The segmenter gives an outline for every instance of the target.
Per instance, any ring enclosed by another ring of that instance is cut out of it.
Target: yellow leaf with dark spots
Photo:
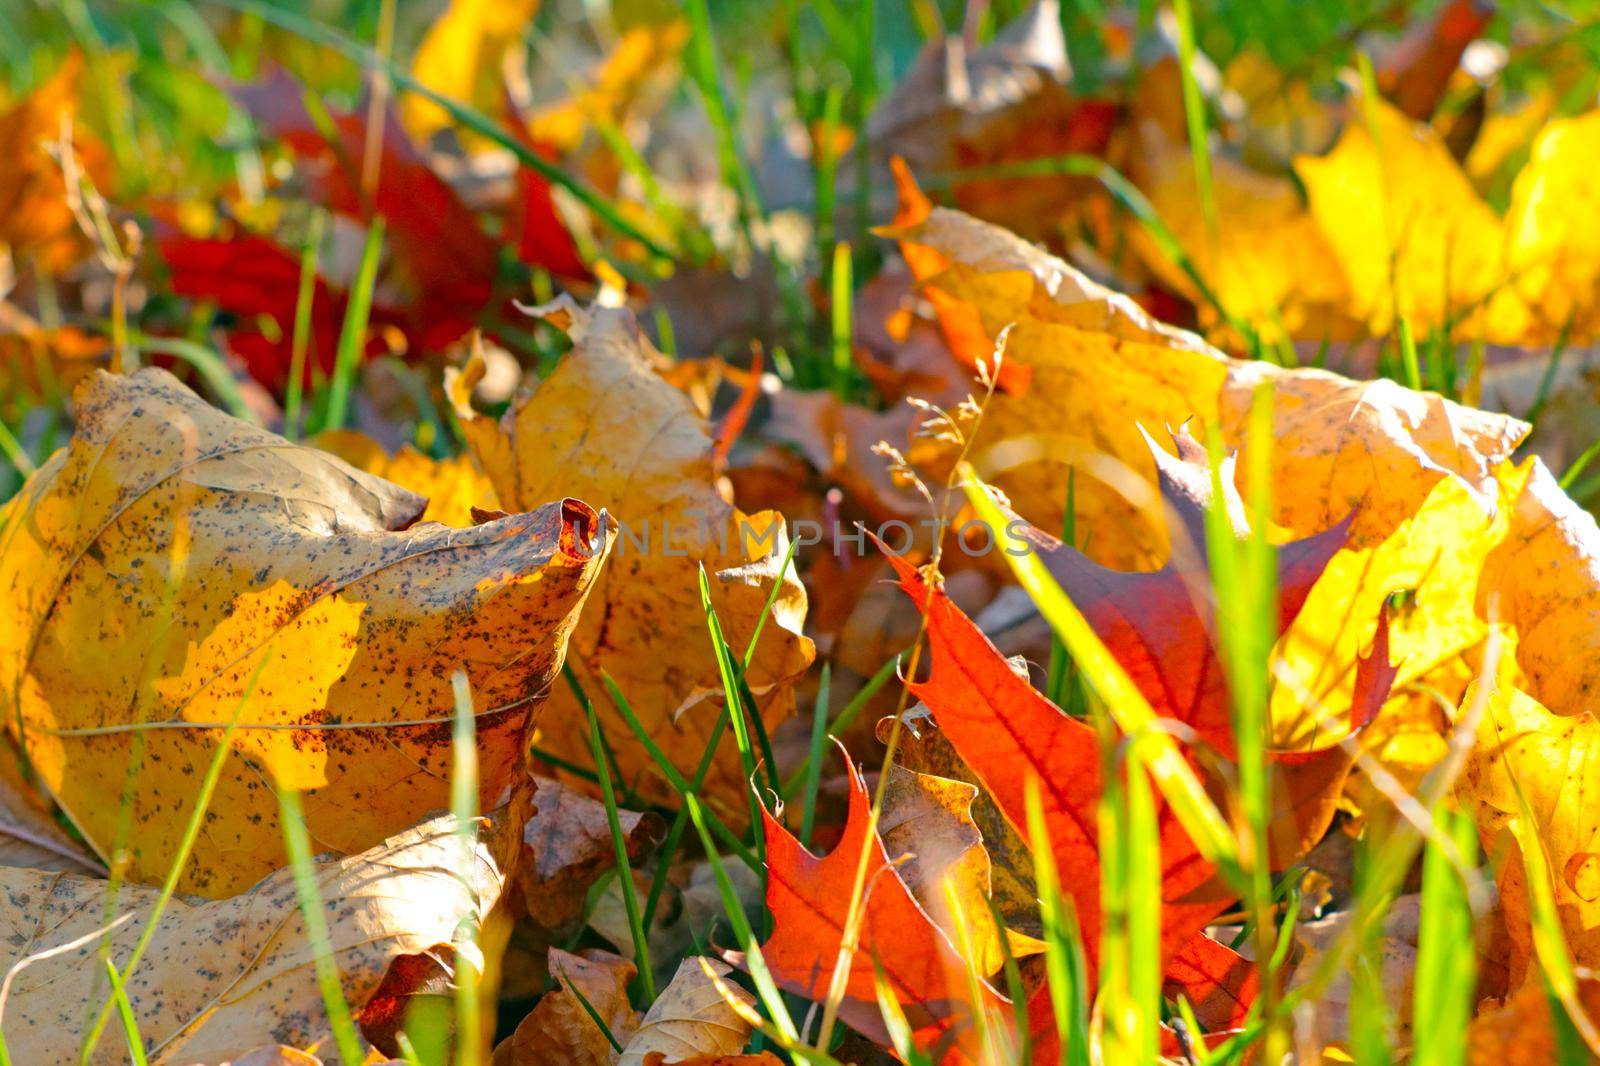
[[[467,671],[477,712],[482,807],[493,807],[515,779],[535,709],[559,668],[568,634],[608,551],[610,534],[588,506],[568,498],[465,530],[421,522],[424,498],[217,412],[159,369],[124,378],[97,373],[76,394],[77,432],[6,508],[0,532],[0,708],[47,788],[102,857],[125,845],[134,881],[159,881],[170,867],[200,783],[231,720],[238,727],[181,890],[218,897],[240,891],[284,863],[275,787],[300,787],[315,847],[359,852],[450,802],[452,672]],[[129,837],[118,836],[126,789]]]

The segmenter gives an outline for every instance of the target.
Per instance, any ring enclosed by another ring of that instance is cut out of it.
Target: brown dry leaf
[[[674,977],[645,1014],[634,1036],[626,1042],[617,1066],[641,1066],[654,1055],[665,1056],[668,1061],[697,1061],[701,1057],[736,1056],[748,1042],[753,1028],[724,997],[735,995],[749,1012],[755,1009],[755,999],[736,985],[723,981],[720,988],[711,975],[723,980],[731,971],[727,965],[705,956],[691,956],[681,961]]]
[[[105,875],[105,868],[88,850],[60,827],[53,816],[53,807],[22,774],[20,757],[9,735],[0,735],[0,867],[25,867],[39,870],[72,872]]]
[[[525,822],[513,886],[523,899],[522,911],[545,928],[559,929],[582,917],[588,890],[603,872],[615,866],[615,855],[606,809],[601,803],[554,780],[535,776],[532,803],[537,811]],[[642,858],[661,838],[663,825],[658,814],[618,810],[619,822],[632,859]]]
[[[51,155],[47,145],[59,145],[65,121],[68,129],[77,108],[77,90],[84,57],[74,50],[51,77],[0,114],[0,157],[7,161],[6,172],[0,179],[0,248],[8,248],[18,260],[32,259],[44,273],[60,273],[88,252],[88,246],[67,203],[62,167]],[[102,188],[105,175],[104,151],[81,131],[73,130],[72,148],[80,168]]]
[[[990,909],[991,860],[971,810],[980,790],[969,782],[912,771],[898,764],[890,764],[878,829],[889,857],[914,897],[955,943],[963,944],[966,958],[982,976],[994,975],[1005,963],[1008,945],[1013,958],[1042,952],[1043,944],[1021,933],[1006,929],[1007,943],[1002,943],[1002,931],[995,923]],[[959,913],[954,913],[946,891],[954,891]]]
[[[1412,894],[1395,898],[1384,916],[1377,947],[1381,986],[1402,1042],[1409,1040],[1414,973],[1419,931],[1420,895]],[[1348,968],[1308,1002],[1308,1009],[1295,1012],[1296,1036],[1314,1046],[1345,1045],[1349,1035],[1349,1013],[1352,1003],[1352,976]],[[1287,987],[1294,991],[1317,971],[1320,954],[1346,933],[1355,912],[1345,911],[1327,918],[1298,923],[1294,932],[1303,954]]]
[[[1469,1023],[1467,1034],[1467,1066],[1541,1066],[1561,1060],[1562,1046],[1550,1012],[1556,1008],[1541,982],[1529,982],[1496,1009],[1485,1009]],[[1600,977],[1587,968],[1578,968],[1577,1000],[1591,1018],[1600,1017]]]
[[[10,902],[0,917],[0,966],[14,974],[4,1009],[5,1036],[14,1061],[24,1064],[74,1061],[89,1021],[109,995],[98,955],[109,912],[117,916],[108,937],[111,958],[122,974],[152,1063],[221,1062],[270,1043],[312,1048],[332,1043],[291,871],[278,871],[242,895],[205,902],[176,896],[167,906],[141,963],[130,973],[125,967],[159,892],[153,887],[124,884],[114,903],[107,899],[107,881],[68,874],[0,869],[0,894]],[[357,856],[320,858],[312,868],[344,996],[357,1009],[374,993],[394,960],[451,943],[463,921],[480,921],[499,897],[502,875],[484,845],[465,863],[454,820],[444,816],[408,830]],[[108,1030],[100,1039],[94,1063],[121,1063],[127,1055],[119,1033]]]
[[[614,1047],[584,1005],[584,1001],[603,1020],[616,1042],[625,1044],[638,1026],[638,1014],[629,1003],[626,988],[637,972],[631,962],[603,950],[591,949],[577,955],[558,949],[550,949],[550,970],[559,982],[520,1023],[513,1034],[495,1048],[491,1066],[543,1066],[549,1062],[579,1066],[609,1066],[615,1059]]]
[[[1117,119],[1117,105],[1109,100],[1075,99],[1068,87],[1070,69],[1058,3],[1039,0],[1005,25],[988,44],[978,46],[974,35],[951,35],[930,40],[909,70],[875,108],[867,127],[873,152],[883,158],[900,156],[924,175],[1081,153],[1100,153],[1105,149]],[[1094,187],[1092,179],[1059,175],[1046,180],[1010,179],[968,180],[955,187],[955,197],[963,208],[1033,232],[1051,230],[1064,222],[1064,214]]]
[[[585,309],[565,299],[540,312],[570,333],[574,347],[532,394],[517,402],[499,423],[473,412],[469,397],[475,369],[451,376],[447,385],[468,440],[503,504],[514,507],[552,491],[575,494],[617,517],[622,538],[572,639],[571,664],[598,712],[624,780],[653,802],[671,802],[675,795],[611,701],[600,674],[609,674],[662,751],[686,774],[694,771],[721,714],[721,683],[697,586],[702,566],[709,577],[712,601],[736,657],[747,647],[775,581],[781,585],[746,676],[769,728],[792,712],[792,686],[814,658],[811,641],[802,635],[806,595],[793,571],[780,575],[786,546],[782,517],[773,511],[747,516],[723,499],[716,487],[712,437],[703,415],[657,372],[658,356],[627,311],[601,307]],[[559,757],[584,765],[592,762],[586,718],[567,686],[557,686],[542,724],[539,745]],[[730,730],[706,779],[702,795],[740,825],[748,818],[743,771]]]
[[[753,1054],[719,1055],[721,1054],[693,1055],[686,1058],[669,1060],[663,1052],[655,1051],[646,1056],[643,1061],[643,1066],[783,1066],[783,1062],[770,1052],[764,1051]]]
[[[316,846],[351,854],[449,804],[453,670],[466,669],[477,706],[482,808],[494,808],[515,779],[532,713],[560,665],[567,636],[609,548],[611,533],[588,506],[570,498],[465,530],[416,523],[427,501],[312,448],[299,447],[219,413],[162,371],[148,368],[126,379],[98,372],[76,394],[77,432],[6,508],[0,557],[0,700],[42,782],[99,852],[111,849],[124,788],[133,779],[129,877],[158,881],[171,865],[196,789],[230,720],[238,722],[206,823],[179,888],[215,897],[237,893],[284,863],[275,787],[304,790],[307,822]]]
[[[766,437],[792,444],[824,480],[845,490],[853,501],[879,522],[898,520],[911,523],[914,529],[927,512],[927,504],[914,489],[897,483],[886,461],[872,452],[873,447],[883,440],[904,449],[922,415],[909,405],[901,404],[882,411],[847,402],[830,392],[784,389],[771,396],[770,417],[763,430]]]
[[[460,529],[476,525],[473,510],[489,512],[499,509],[493,487],[468,454],[436,461],[407,444],[392,455],[374,440],[356,430],[326,430],[306,443],[337,456],[358,469],[400,486],[429,500],[420,521],[437,522]]]
[[[957,781],[974,789],[976,794],[970,806],[970,819],[981,835],[983,849],[990,862],[990,895],[1015,939],[1042,933],[1038,910],[1033,857],[1029,843],[1007,818],[987,791],[977,786],[978,777],[939,730],[925,706],[920,704],[905,714],[898,748],[900,762],[912,772],[939,780]],[[877,739],[886,743],[892,730],[893,720],[886,717],[877,724]],[[1026,670],[1020,660],[1010,660],[1014,670]]]

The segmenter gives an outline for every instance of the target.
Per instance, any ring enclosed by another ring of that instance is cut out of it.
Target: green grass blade
[[[126,993],[122,978],[110,958],[103,959],[111,987],[113,1000],[127,1040],[130,1058],[134,1066],[149,1066],[135,1013]]]
[[[1573,484],[1600,452],[1600,438],[1588,445],[1560,478],[1559,487],[1564,491],[1570,491]]]
[[[757,760],[752,744],[749,725],[744,714],[744,697],[732,663],[731,652],[723,633],[711,599],[708,575],[702,565],[699,571],[700,594],[709,632],[722,681],[730,720],[745,772],[747,797],[752,827],[761,824],[759,801],[754,791],[757,768]],[[782,788],[776,777],[776,768],[769,756],[768,769],[774,791]],[[764,856],[764,849],[758,845],[758,852]]]
[[[1416,1042],[1410,1062],[1415,1066],[1459,1066],[1466,1061],[1466,1030],[1472,1015],[1477,977],[1477,957],[1474,932],[1475,920],[1467,886],[1460,870],[1476,867],[1477,835],[1472,818],[1440,805],[1433,817],[1457,852],[1451,856],[1434,840],[1425,845],[1418,950],[1414,975],[1413,1032],[1427,1037]]]
[[[591,701],[578,689],[580,702],[588,723],[592,753],[599,771],[600,785],[612,842],[615,862],[639,973],[640,989],[647,1001],[653,1001],[656,994],[649,945],[631,869],[626,837],[621,826],[616,796],[606,755],[599,721]]]
[[[824,663],[814,708],[812,729],[801,798],[802,822],[799,839],[802,844],[809,847],[815,823],[815,811],[819,790],[824,748],[828,737],[828,704],[831,681],[831,663]]]
[[[316,977],[340,1059],[346,1063],[364,1062],[364,1051],[342,988],[315,874],[309,832],[304,820],[299,793],[292,789],[279,789],[278,794],[282,827],[306,933],[314,955]]]
[[[294,442],[300,437],[306,357],[309,347],[318,259],[327,213],[321,208],[314,208],[311,214],[305,246],[302,253],[291,344],[291,366],[285,395],[284,418],[284,436]]]
[[[745,955],[745,967],[750,975],[758,996],[782,1036],[795,1044],[799,1043],[798,1033],[777,986],[765,962],[742,905],[721,861],[705,819],[705,811],[696,796],[685,796],[685,803],[711,866],[725,911],[741,949]]]
[[[608,675],[602,674],[602,681],[606,684],[615,704],[629,726],[675,791],[682,797],[698,794],[730,718],[726,712],[720,717],[708,741],[707,747],[692,782],[684,779],[682,775],[650,736],[615,683]],[[759,870],[759,860],[713,812],[705,810],[705,815],[714,833],[753,870]]]
[[[1050,636],[1050,649],[1047,670],[1046,696],[1059,707],[1066,708],[1065,697],[1070,662],[1065,646],[1052,629]],[[1063,518],[1062,541],[1069,546],[1077,547],[1076,526],[1076,467],[1068,469],[1068,478]]]
[[[468,676],[459,668],[451,677],[455,712],[452,739],[451,808],[455,819],[455,830],[460,848],[460,871],[469,871],[477,861],[479,798],[476,722]],[[481,991],[483,964],[477,941],[480,916],[475,913],[463,918],[455,937],[455,982],[457,1062],[478,1063],[484,1059],[484,1033],[481,1005]]]
[[[578,1001],[582,1008],[599,1029],[606,1040],[619,1055],[624,1050],[623,1046],[616,1037],[608,1024],[575,983],[568,982],[563,985]],[[466,1059],[461,1061],[470,1062],[475,1062],[479,1060]]]
[[[1049,992],[1060,1045],[1060,1066],[1089,1066],[1088,1028],[1089,1024],[1087,964],[1074,910],[1070,899],[1062,895],[1052,844],[1044,819],[1038,779],[1030,774],[1026,782],[1025,800],[1028,838],[1032,855],[1043,929]]]
[[[840,241],[834,248],[832,258],[830,311],[833,390],[841,399],[849,399],[854,370],[852,320],[853,289],[851,251],[849,243]]]
[[[336,351],[335,364],[327,395],[327,407],[321,426],[324,430],[342,428],[346,422],[352,389],[365,352],[366,336],[385,227],[383,216],[376,216],[368,228],[355,283],[351,291]]]
[[[1196,49],[1192,5],[1191,0],[1174,0],[1173,9],[1177,25],[1183,106],[1197,193],[1210,244],[1212,263],[1217,262],[1218,220],[1209,156],[1208,127],[1205,106],[1195,74]]]

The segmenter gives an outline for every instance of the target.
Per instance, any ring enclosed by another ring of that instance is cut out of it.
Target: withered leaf
[[[541,1066],[546,1063],[569,1063],[575,1066],[610,1066],[615,1057],[615,1050],[593,1015],[603,1020],[613,1039],[625,1043],[638,1026],[638,1014],[628,1002],[626,987],[637,971],[630,961],[596,948],[577,954],[551,948],[550,969],[558,984],[495,1050],[491,1066]]]
[[[215,897],[236,893],[284,863],[275,788],[302,789],[309,828],[316,846],[351,853],[370,846],[449,802],[453,670],[466,670],[477,706],[482,809],[493,808],[514,779],[532,714],[560,664],[567,635],[604,559],[611,535],[588,506],[570,498],[462,531],[416,522],[427,501],[312,448],[299,447],[219,413],[158,369],[123,378],[99,373],[77,394],[77,433],[6,508],[0,558],[0,701],[42,782],[98,851],[113,847],[125,787],[133,831],[128,872],[134,880],[158,881],[172,863],[198,784],[230,722],[238,726],[182,889]]]
[[[770,728],[793,710],[792,686],[814,657],[811,641],[801,634],[806,604],[805,591],[792,571],[781,574],[785,545],[781,516],[770,511],[748,517],[718,495],[710,428],[688,398],[662,379],[656,365],[659,358],[628,311],[602,307],[580,308],[568,299],[543,312],[572,336],[573,348],[533,393],[514,404],[499,424],[472,411],[469,394],[476,370],[453,376],[448,387],[468,440],[503,505],[514,508],[552,491],[576,495],[616,516],[623,536],[572,639],[572,666],[597,710],[623,778],[648,800],[670,803],[676,797],[611,701],[601,675],[609,674],[655,741],[683,774],[693,773],[722,711],[721,682],[699,597],[698,572],[702,566],[710,577],[712,601],[735,656],[742,656],[775,583],[778,592],[746,677]],[[567,686],[557,686],[541,726],[539,746],[581,766],[592,762],[585,716]],[[706,778],[702,796],[739,823],[748,818],[743,771],[730,730]]]
[[[705,956],[690,956],[682,960],[674,977],[646,1012],[631,1040],[626,1042],[617,1066],[642,1066],[657,1055],[671,1062],[696,1061],[699,1057],[734,1056],[748,1043],[752,1027],[724,997],[732,995],[752,1011],[755,999],[732,982],[724,981],[720,985],[710,977],[725,978],[731,972],[729,966]]]
[[[167,906],[138,967],[128,973],[127,962],[159,895],[153,887],[124,884],[114,901],[108,899],[108,881],[64,873],[0,869],[0,965],[14,974],[2,1016],[10,1052],[18,1063],[74,1061],[88,1025],[109,994],[98,957],[108,913],[115,916],[106,937],[112,962],[119,967],[152,1062],[220,1062],[272,1043],[304,1048],[333,1046],[291,870],[278,871],[241,895],[209,901],[175,897]],[[406,830],[361,854],[317,859],[313,870],[345,999],[359,1008],[377,988],[395,959],[451,943],[463,921],[480,921],[499,896],[503,876],[483,844],[465,863],[453,818],[443,817]],[[127,1055],[115,1031],[101,1037],[93,1062],[121,1063]],[[46,958],[43,954],[82,939],[82,943]]]

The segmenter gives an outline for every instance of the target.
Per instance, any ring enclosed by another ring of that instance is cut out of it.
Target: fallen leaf
[[[938,286],[924,286],[923,291],[934,308],[946,346],[959,363],[972,372],[983,366],[994,372],[999,385],[1009,391],[1025,391],[1031,379],[1031,371],[1025,363],[996,363],[995,346],[976,308],[969,302],[955,297]],[[885,235],[898,235],[901,253],[915,281],[920,285],[939,277],[950,267],[950,260],[938,250],[912,238],[934,211],[933,205],[920,190],[904,161],[896,157],[891,164],[899,199],[897,214]]]
[[[452,0],[428,30],[411,61],[412,79],[436,94],[483,111],[493,111],[503,82],[501,70],[508,50],[519,42],[540,5],[538,0]],[[441,107],[419,94],[411,93],[403,101],[403,119],[412,134],[422,140],[455,121]]]
[[[84,65],[82,54],[73,50],[51,76],[0,114],[0,158],[7,160],[6,174],[0,181],[0,247],[7,247],[18,260],[31,260],[46,274],[59,274],[90,252],[88,240],[81,232],[67,202],[65,182],[60,164],[51,156],[48,146],[60,143],[64,121],[70,124],[77,110],[77,92]],[[79,166],[103,189],[108,172],[104,150],[80,129],[72,129],[71,145]]]
[[[550,778],[534,777],[532,803],[537,810],[525,823],[513,886],[513,894],[521,894],[524,913],[546,928],[559,929],[583,916],[588,891],[601,874],[615,866],[615,852],[605,805]],[[618,810],[618,818],[631,859],[641,858],[662,838],[664,826],[657,814]]]
[[[1496,1008],[1483,1010],[1468,1024],[1466,1064],[1470,1066],[1536,1066],[1559,1061],[1566,1049],[1552,1017],[1552,1010],[1559,1010],[1541,982],[1529,982]],[[1587,968],[1578,968],[1576,990],[1577,1000],[1591,1018],[1600,1017],[1600,977]]]
[[[972,1012],[982,1010],[997,1025],[1010,1003],[973,974],[947,936],[919,905],[896,870],[869,816],[871,803],[862,777],[852,762],[850,769],[849,814],[840,840],[824,858],[813,855],[764,807],[763,816],[768,868],[767,908],[772,917],[772,934],[760,947],[766,965],[780,986],[819,1003],[826,998],[844,934],[856,876],[866,850],[858,946],[850,960],[838,1017],[865,1034],[886,1044],[888,1037],[876,1000],[875,977],[879,967],[917,1033],[918,1046],[927,1047],[952,1035],[959,1044],[971,1039]],[[981,1001],[971,1003],[968,978],[975,982]]]
[[[1399,1043],[1410,1043],[1414,979],[1419,933],[1420,895],[1412,894],[1396,898],[1385,911],[1381,928],[1374,931],[1377,977]],[[1348,1046],[1353,990],[1352,964],[1342,969],[1326,987],[1306,999],[1311,1008],[1296,1014],[1296,1032],[1301,1039],[1311,1039],[1317,1045]],[[1347,936],[1356,912],[1346,910],[1333,916],[1297,924],[1294,935],[1302,953],[1287,987],[1290,992],[1300,988],[1316,971],[1322,955],[1340,936]]]
[[[625,1045],[616,1066],[639,1066],[659,1057],[673,1062],[736,1061],[744,1057],[736,1055],[748,1042],[753,1027],[725,1000],[725,995],[735,995],[750,1011],[755,1009],[755,1000],[739,987],[725,981],[720,987],[710,977],[725,978],[731,971],[727,965],[705,956],[691,956],[680,961],[677,972],[645,1014],[632,1038]]]
[[[1456,785],[1457,800],[1474,816],[1486,852],[1501,859],[1499,885],[1509,942],[1509,989],[1517,990],[1529,976],[1533,950],[1528,891],[1517,834],[1536,835],[1548,858],[1557,915],[1569,950],[1577,965],[1591,967],[1600,960],[1600,889],[1596,888],[1591,860],[1600,823],[1585,794],[1600,756],[1600,720],[1587,710],[1560,717],[1515,687],[1517,641],[1506,637],[1497,678],[1472,683],[1463,699],[1469,706],[1485,683],[1493,685],[1466,767]],[[1526,800],[1533,824],[1525,823],[1518,794]],[[1536,975],[1528,984],[1541,985]]]
[[[1298,157],[1294,169],[1306,187],[1311,210],[1350,286],[1352,311],[1377,335],[1389,333],[1402,318],[1419,334],[1451,324],[1454,316],[1471,310],[1502,283],[1501,224],[1436,135],[1382,100],[1357,102],[1336,147],[1324,157]]]
[[[287,385],[293,365],[294,322],[299,304],[300,260],[268,237],[246,233],[205,239],[170,233],[157,239],[156,245],[169,271],[169,282],[173,293],[209,302],[236,320],[225,332],[228,347],[244,364],[252,378],[278,393]],[[316,373],[331,374],[349,296],[319,276],[313,281],[305,354],[306,382]],[[386,308],[374,306],[371,320],[382,325],[397,321]],[[380,348],[369,339],[363,352],[372,355]]]
[[[180,889],[219,898],[240,891],[285,861],[274,786],[303,789],[309,829],[320,847],[357,852],[449,802],[453,670],[466,669],[477,709],[482,808],[493,808],[514,780],[536,703],[559,668],[567,635],[609,549],[611,533],[588,506],[570,499],[464,530],[415,524],[427,501],[314,449],[297,446],[219,413],[160,370],[147,369],[124,379],[99,372],[76,395],[77,433],[6,508],[0,569],[6,607],[0,618],[0,685],[7,720],[47,788],[98,852],[112,849],[124,805],[136,835],[128,842],[131,879],[153,882],[166,875],[191,812],[189,802],[229,721],[239,721],[203,831]]]
[[[1523,340],[1531,345],[1558,346],[1591,338],[1600,327],[1600,303],[1593,294],[1600,285],[1600,253],[1585,236],[1600,227],[1600,178],[1591,164],[1600,148],[1600,110],[1556,120],[1544,125],[1533,142],[1527,165],[1516,175],[1505,223],[1506,274],[1532,319]]]
[[[1447,688],[1462,654],[1479,646],[1489,630],[1476,608],[1483,568],[1509,532],[1510,509],[1501,505],[1486,513],[1485,503],[1457,477],[1437,481],[1413,516],[1405,519],[1385,539],[1365,547],[1347,546],[1333,555],[1279,646],[1271,715],[1278,742],[1295,747],[1327,733],[1326,723],[1319,720],[1318,709],[1349,704],[1360,649],[1370,643],[1379,611],[1389,602],[1388,639],[1397,668],[1396,689],[1423,680],[1430,688]]]
[[[550,970],[558,983],[521,1022],[513,1034],[495,1048],[491,1066],[539,1066],[556,1062],[578,1066],[610,1066],[616,1055],[612,1044],[584,1003],[603,1021],[617,1043],[626,1042],[638,1026],[638,1014],[629,1004],[626,988],[637,972],[632,962],[596,948],[577,955],[553,947],[550,952]]]
[[[1120,116],[1117,103],[1110,99],[1076,97],[1069,88],[1071,73],[1059,5],[1048,0],[1029,4],[980,47],[970,30],[977,24],[969,19],[967,33],[932,37],[893,89],[877,103],[866,128],[872,150],[882,158],[901,156],[920,174],[940,175],[1079,154],[1104,154]],[[1067,229],[1070,210],[1093,188],[1092,179],[1055,174],[1046,179],[1021,177],[965,178],[952,191],[962,208],[1036,235]]]
[[[22,775],[20,755],[9,735],[0,735],[0,866],[104,875],[105,869],[82,844],[72,838],[55,820],[51,803]]]
[[[1592,693],[1600,657],[1600,632],[1592,622],[1600,608],[1600,531],[1594,518],[1566,495],[1544,463],[1535,457],[1523,470],[1503,472],[1510,530],[1484,563],[1478,596],[1479,613],[1509,625],[1517,634],[1516,661],[1524,677],[1521,686],[1531,697],[1559,716],[1585,715],[1593,708]]]
[[[1265,341],[1303,337],[1349,339],[1358,329],[1345,313],[1349,298],[1344,276],[1327,242],[1292,182],[1285,176],[1256,171],[1228,155],[1213,153],[1210,159],[1213,226],[1208,224],[1187,142],[1170,139],[1156,123],[1148,123],[1138,131],[1140,149],[1138,179],[1151,204],[1209,291],[1203,293],[1191,276],[1143,226],[1131,227],[1130,240],[1161,282],[1193,303],[1206,330],[1233,339],[1228,316],[1249,324]]]
[[[43,1063],[75,1060],[88,1025],[109,994],[99,960],[102,937],[121,973],[152,1062],[219,1062],[271,1044],[333,1046],[291,870],[280,870],[240,895],[203,902],[177,896],[167,904],[138,968],[125,968],[160,893],[153,887],[123,884],[113,903],[104,880],[62,873],[0,868],[0,893],[10,902],[0,920],[0,964],[13,976],[4,1009],[6,1042],[15,1062]],[[312,869],[345,999],[360,1009],[396,958],[450,944],[464,921],[477,922],[492,908],[501,886],[501,873],[484,844],[464,863],[453,818],[444,817],[407,829],[362,854],[319,858]],[[106,1031],[92,1060],[109,1064],[126,1060],[120,1033]]]
[[[352,430],[326,430],[310,440],[309,444],[337,456],[357,469],[398,485],[429,500],[419,521],[434,522],[458,528],[475,526],[473,511],[490,512],[499,509],[493,487],[468,454],[463,454],[444,459],[432,459],[407,444],[391,455],[371,438]]]
[[[926,704],[941,732],[980,780],[1013,827],[1024,826],[1026,767],[1041,783],[1044,816],[1064,889],[1073,899],[1091,966],[1098,952],[1100,915],[1096,810],[1102,788],[1099,746],[1090,726],[1061,712],[1016,672],[968,618],[903,559],[890,555],[903,589],[925,613],[932,664],[927,679],[908,684],[912,694]],[[1025,533],[1042,560],[1161,718],[1182,722],[1221,758],[1232,759],[1234,746],[1222,669],[1210,634],[1212,621],[1190,588],[1207,586],[1205,515],[1212,499],[1211,472],[1200,445],[1180,431],[1177,458],[1155,449],[1158,474],[1175,545],[1172,563],[1155,573],[1117,573],[1034,529]],[[1212,884],[1213,873],[1165,804],[1158,801],[1163,902],[1162,962],[1169,978],[1180,984],[1209,1028],[1230,1028],[1243,1016],[1249,979],[1239,976],[1227,950],[1206,943],[1202,930],[1229,902]],[[1338,745],[1320,751],[1275,752],[1282,792],[1270,830],[1275,865],[1287,865],[1325,832],[1353,757]],[[1293,621],[1323,567],[1347,536],[1347,523],[1279,549],[1279,631]],[[1361,729],[1384,701],[1393,680],[1382,623],[1371,653],[1361,660],[1348,722],[1352,732]],[[1223,505],[1237,537],[1249,536],[1230,469],[1220,479],[1228,496]]]
[[[469,443],[504,505],[517,506],[552,490],[576,494],[616,516],[623,536],[573,637],[571,664],[598,712],[624,781],[652,802],[671,803],[676,797],[611,701],[600,674],[610,675],[651,737],[684,774],[693,774],[721,714],[721,682],[699,597],[698,574],[702,566],[710,578],[712,601],[736,658],[743,655],[774,585],[780,586],[746,677],[769,730],[793,710],[792,686],[813,659],[812,642],[800,634],[807,599],[794,573],[780,574],[786,546],[781,517],[772,511],[746,517],[717,492],[712,438],[705,420],[688,398],[662,379],[655,365],[659,358],[627,311],[598,307],[583,309],[566,300],[541,312],[568,331],[574,346],[533,394],[515,403],[499,423],[473,412],[468,398],[476,369],[452,375],[447,386]],[[557,686],[541,728],[540,747],[582,766],[592,763],[586,719],[567,686]],[[725,818],[741,823],[748,819],[743,768],[729,730],[705,781],[701,797],[717,804]]]
[[[1525,422],[1476,410],[1384,381],[1356,382],[1316,369],[1289,370],[1229,359],[1196,336],[1156,323],[1125,297],[1099,286],[1067,264],[1006,232],[956,212],[935,208],[924,222],[894,236],[931,246],[951,263],[934,285],[977,310],[990,337],[1011,324],[1005,359],[1032,365],[1036,384],[1024,396],[995,395],[972,448],[978,472],[1004,491],[1020,514],[1042,530],[1062,529],[1069,474],[1076,468],[1076,531],[1096,561],[1123,569],[1154,568],[1168,557],[1166,533],[1148,505],[1155,469],[1140,427],[1221,424],[1224,448],[1244,448],[1250,400],[1262,385],[1273,388],[1273,520],[1298,537],[1319,531],[1356,512],[1349,544],[1361,548],[1381,540],[1417,509],[1436,482],[1456,476],[1478,495],[1488,515],[1498,494],[1495,469],[1528,432]]]
[[[406,135],[392,110],[384,112],[373,174],[365,170],[368,110],[364,105],[351,112],[329,112],[336,139],[330,141],[308,112],[301,87],[280,68],[273,68],[259,82],[235,87],[232,94],[262,129],[283,143],[301,163],[307,198],[333,212],[368,225],[379,215],[388,223],[384,238],[395,268],[385,279],[386,302],[403,307],[409,336],[421,349],[439,351],[473,327],[477,313],[488,306],[497,272],[498,246],[452,188],[433,171]]]
[[[999,971],[1008,957],[1020,958],[1043,951],[1044,944],[1017,931],[998,927],[991,916],[991,860],[971,810],[979,788],[966,782],[913,771],[898,764],[890,764],[878,829],[885,849],[911,893],[955,943],[965,934],[966,958],[979,973],[990,977]],[[954,913],[947,892],[953,892],[960,913]]]

